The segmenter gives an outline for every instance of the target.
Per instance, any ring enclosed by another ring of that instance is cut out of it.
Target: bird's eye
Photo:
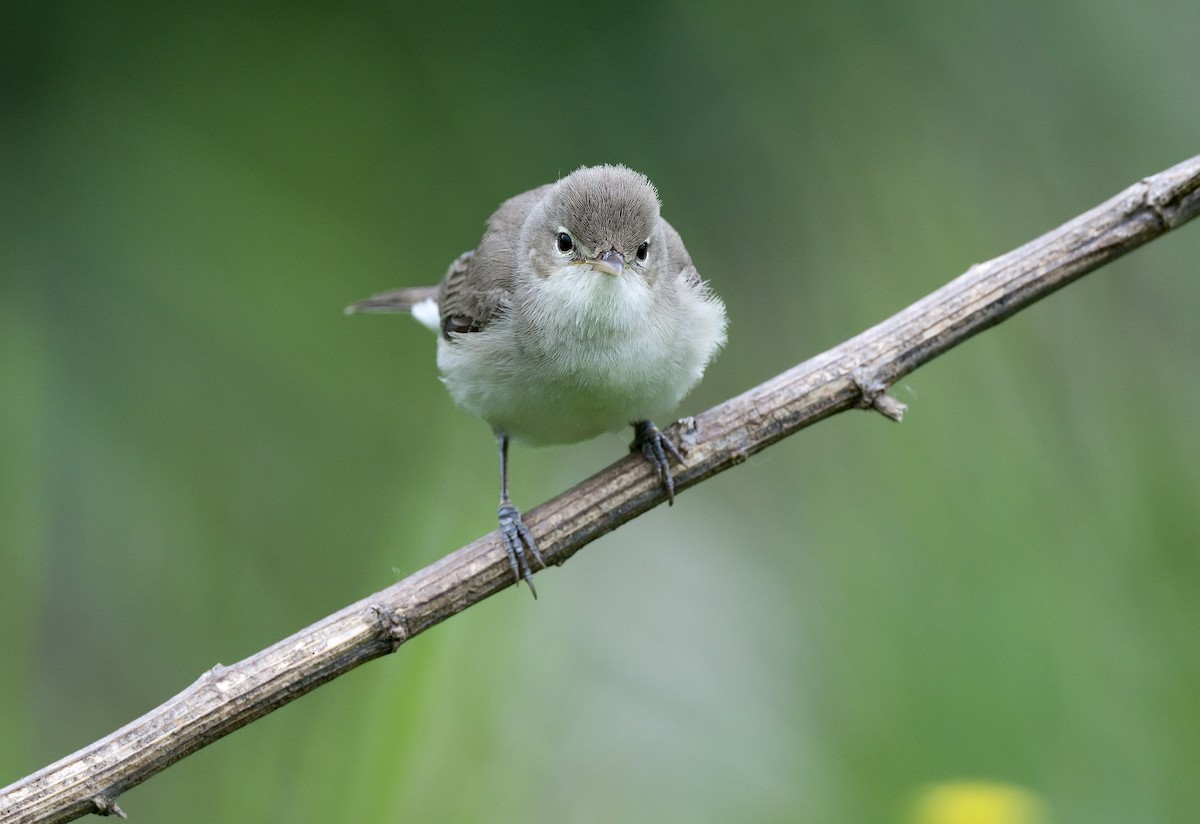
[[[649,242],[644,240],[639,246],[636,251],[636,257],[638,261],[644,261],[647,259]]]
[[[570,235],[564,231],[560,231],[557,235],[556,241],[558,250],[564,254],[571,252],[574,248],[574,244]]]

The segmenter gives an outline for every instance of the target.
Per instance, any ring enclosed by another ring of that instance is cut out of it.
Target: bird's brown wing
[[[451,333],[467,333],[481,331],[494,313],[495,307],[488,304],[484,295],[472,286],[471,264],[476,252],[468,251],[459,256],[451,265],[439,287],[438,303],[441,314],[443,336],[449,341]]]
[[[441,284],[438,299],[442,320],[442,334],[449,341],[451,333],[463,334],[481,331],[508,306],[517,260],[517,244],[522,226],[533,207],[549,187],[543,186],[514,197],[504,202],[488,220],[487,229],[477,249],[463,254],[451,266]]]
[[[690,287],[695,288],[701,286],[703,282],[686,249],[679,234],[666,220],[661,220],[664,231],[670,269],[670,273],[682,279]]]

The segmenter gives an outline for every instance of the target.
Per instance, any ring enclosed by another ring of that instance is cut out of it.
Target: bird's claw
[[[504,503],[499,508],[498,513],[499,529],[503,544],[516,582],[525,581],[529,587],[532,595],[536,598],[537,594],[532,578],[532,571],[529,560],[530,555],[542,570],[546,568],[545,562],[529,529],[524,525],[519,511],[510,503]]]
[[[631,451],[640,451],[651,464],[665,490],[669,506],[673,504],[675,487],[670,465],[671,457],[680,463],[685,463],[685,458],[673,442],[658,429],[653,422],[647,420],[635,422],[635,438],[631,446]]]

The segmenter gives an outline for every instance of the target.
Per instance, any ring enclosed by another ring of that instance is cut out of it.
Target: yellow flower
[[[913,807],[912,821],[916,824],[1049,824],[1046,807],[1036,794],[1017,786],[1000,783],[979,781],[957,781],[930,785],[919,794]]]

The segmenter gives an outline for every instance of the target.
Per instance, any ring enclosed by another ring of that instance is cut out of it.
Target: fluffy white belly
[[[496,430],[522,442],[537,445],[577,442],[625,427],[634,421],[662,416],[672,411],[694,381],[687,380],[687,369],[676,358],[647,357],[645,348],[629,345],[587,350],[570,356],[549,354],[534,355],[499,343],[492,328],[453,342],[439,341],[438,364],[449,393],[459,406],[485,420]]]
[[[497,431],[527,444],[540,445],[576,442],[622,428],[636,421],[667,416],[702,375],[707,362],[724,339],[724,312],[719,303],[688,293],[679,296],[683,305],[671,314],[672,324],[656,308],[648,290],[623,286],[607,296],[572,283],[569,297],[556,306],[542,305],[536,315],[542,321],[535,332],[515,315],[497,318],[482,331],[459,336],[453,341],[438,339],[438,365],[448,391],[457,405],[487,421]],[[619,284],[592,280],[605,288]]]

